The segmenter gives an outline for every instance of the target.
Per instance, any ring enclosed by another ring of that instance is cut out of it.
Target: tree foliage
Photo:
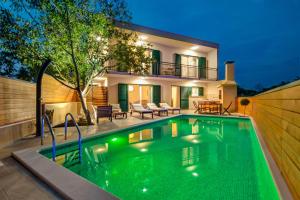
[[[245,98],[241,100],[240,103],[242,106],[247,106],[250,102],[250,100],[246,98]]]
[[[96,76],[103,75],[109,68],[116,67],[142,74],[147,73],[152,59],[145,55],[148,48],[148,44],[140,46],[135,45],[138,39],[136,33],[116,27],[114,22],[128,23],[131,17],[126,7],[124,0],[11,0],[1,4],[0,21],[0,74],[13,74],[14,70],[18,70],[17,76],[24,79],[30,80],[34,80],[41,65],[45,60],[50,59],[52,64],[47,72],[60,82],[73,89],[77,90],[85,112],[88,112],[83,102],[83,98],[86,93],[92,79]]]
[[[21,73],[25,71],[35,77],[37,70],[44,59],[50,58],[53,64],[48,73],[60,80],[68,83],[75,88],[78,87],[77,82],[77,78],[79,78],[79,84],[82,89],[89,85],[91,78],[107,70],[108,64],[126,68],[141,74],[146,73],[150,65],[151,59],[144,54],[149,46],[138,46],[134,45],[137,39],[137,34],[115,27],[115,20],[127,23],[130,19],[130,15],[127,10],[125,2],[121,0],[100,0],[88,1],[84,0],[78,1],[65,0],[61,1],[55,0],[12,0],[7,2],[14,8],[13,11],[6,8],[1,7],[1,57],[7,58],[2,60],[1,67],[1,71],[11,74],[14,66],[19,65],[24,67],[20,69]],[[79,77],[75,76],[78,69]]]
[[[249,105],[250,101],[250,100],[246,98],[242,98],[244,99],[241,99],[240,103],[243,107],[244,105],[244,117],[245,115],[246,107]]]

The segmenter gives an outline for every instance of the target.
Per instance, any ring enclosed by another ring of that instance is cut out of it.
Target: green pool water
[[[125,200],[132,199],[163,200],[218,199],[279,199],[278,193],[255,132],[250,120],[229,118],[193,116],[181,116],[129,129],[103,136],[97,136],[83,141],[83,159],[81,163],[78,162],[78,153],[76,144],[60,146],[57,151],[57,162],[70,170],[118,197]],[[51,157],[50,151],[46,149],[40,152],[46,156]]]

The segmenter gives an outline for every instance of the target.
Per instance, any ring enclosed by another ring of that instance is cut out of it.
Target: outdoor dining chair
[[[223,113],[221,114],[224,115],[226,113],[228,113],[228,115],[232,115],[231,114],[229,111],[230,108],[232,104],[232,100],[229,105],[225,108],[224,109]]]

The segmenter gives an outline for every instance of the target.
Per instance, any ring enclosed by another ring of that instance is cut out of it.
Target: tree
[[[244,117],[245,115],[246,106],[250,103],[250,100],[246,98],[245,98],[241,100],[240,103],[243,107],[244,105]]]
[[[84,113],[89,124],[91,124],[91,118],[85,101],[92,79],[100,75],[104,75],[108,69],[115,67],[121,67],[126,70],[130,70],[142,74],[147,73],[152,60],[146,54],[149,44],[139,46],[135,45],[138,39],[137,34],[127,30],[124,30],[115,26],[116,19],[122,23],[128,23],[130,16],[123,0],[49,0],[12,0],[8,2],[15,10],[9,10],[3,7],[1,9],[1,18],[5,16],[11,20],[0,19],[4,26],[7,34],[1,35],[0,41],[17,44],[18,48],[0,44],[1,49],[6,49],[14,55],[13,60],[21,65],[20,71],[29,73],[35,75],[41,65],[45,60],[50,59],[52,64],[48,69],[47,73],[66,86],[77,91]]]

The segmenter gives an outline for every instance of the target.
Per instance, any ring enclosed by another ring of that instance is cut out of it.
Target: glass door
[[[193,78],[197,78],[198,76],[198,58],[193,56],[187,56],[183,55],[181,58],[182,72],[182,77]]]
[[[189,57],[188,62],[188,76],[191,78],[197,78],[198,76],[198,72],[197,74],[198,70],[198,58],[196,57]]]

